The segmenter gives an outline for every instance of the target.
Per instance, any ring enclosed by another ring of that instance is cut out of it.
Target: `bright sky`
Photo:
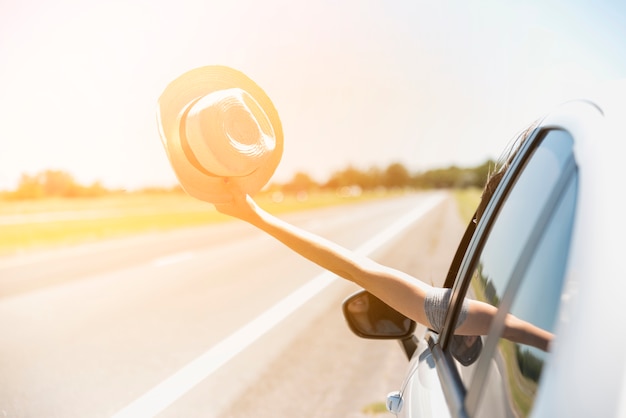
[[[320,180],[350,164],[361,169],[401,162],[413,171],[453,164],[469,166],[497,156],[514,134],[537,117],[590,83],[626,76],[626,2],[536,0],[532,1],[328,0],[307,1],[281,0],[121,0],[101,1],[61,0],[0,0],[0,189],[14,189],[22,173],[33,174],[50,168],[68,171],[83,185],[99,180],[107,187],[137,188],[177,183],[158,136],[155,111],[158,97],[169,82],[193,67],[216,64],[227,65],[243,71],[268,93],[278,110],[285,130],[285,151],[274,180],[283,181],[302,170]]]

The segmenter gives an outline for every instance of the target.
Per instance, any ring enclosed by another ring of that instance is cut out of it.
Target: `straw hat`
[[[190,195],[210,203],[221,203],[230,200],[226,185],[233,181],[244,193],[253,194],[257,192],[267,183],[277,167],[283,152],[283,130],[277,111],[266,93],[253,81],[241,72],[225,66],[205,66],[188,71],[170,83],[159,98],[157,116],[161,138],[171,164],[182,187]]]

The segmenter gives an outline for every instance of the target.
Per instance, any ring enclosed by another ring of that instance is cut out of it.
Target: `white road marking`
[[[126,418],[153,417],[165,409],[206,378],[269,331],[284,319],[318,294],[337,278],[332,274],[326,272],[319,275],[292,293],[252,321],[229,336],[117,413],[112,418]],[[360,254],[368,255],[383,245],[438,205],[445,198],[440,193],[429,197],[418,207],[375,236],[354,251]]]

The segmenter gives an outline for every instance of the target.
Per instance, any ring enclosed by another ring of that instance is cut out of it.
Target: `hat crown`
[[[168,158],[183,189],[192,196],[211,203],[224,203],[232,200],[232,186],[247,194],[256,194],[266,185],[279,164],[283,151],[284,137],[280,117],[270,98],[260,86],[242,72],[226,66],[214,65],[195,68],[183,73],[168,84],[158,100],[157,117],[159,133]]]
[[[212,92],[190,103],[180,120],[181,128],[194,159],[207,171],[215,176],[235,177],[248,175],[263,165],[276,146],[276,138],[270,120],[256,100],[244,90],[239,88],[230,88]]]

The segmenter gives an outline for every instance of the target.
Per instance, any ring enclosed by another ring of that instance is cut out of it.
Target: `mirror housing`
[[[402,340],[411,338],[416,328],[416,323],[412,320],[394,309],[369,292],[362,290],[347,298],[342,305],[343,314],[351,331],[361,338],[374,339],[391,339]]]

